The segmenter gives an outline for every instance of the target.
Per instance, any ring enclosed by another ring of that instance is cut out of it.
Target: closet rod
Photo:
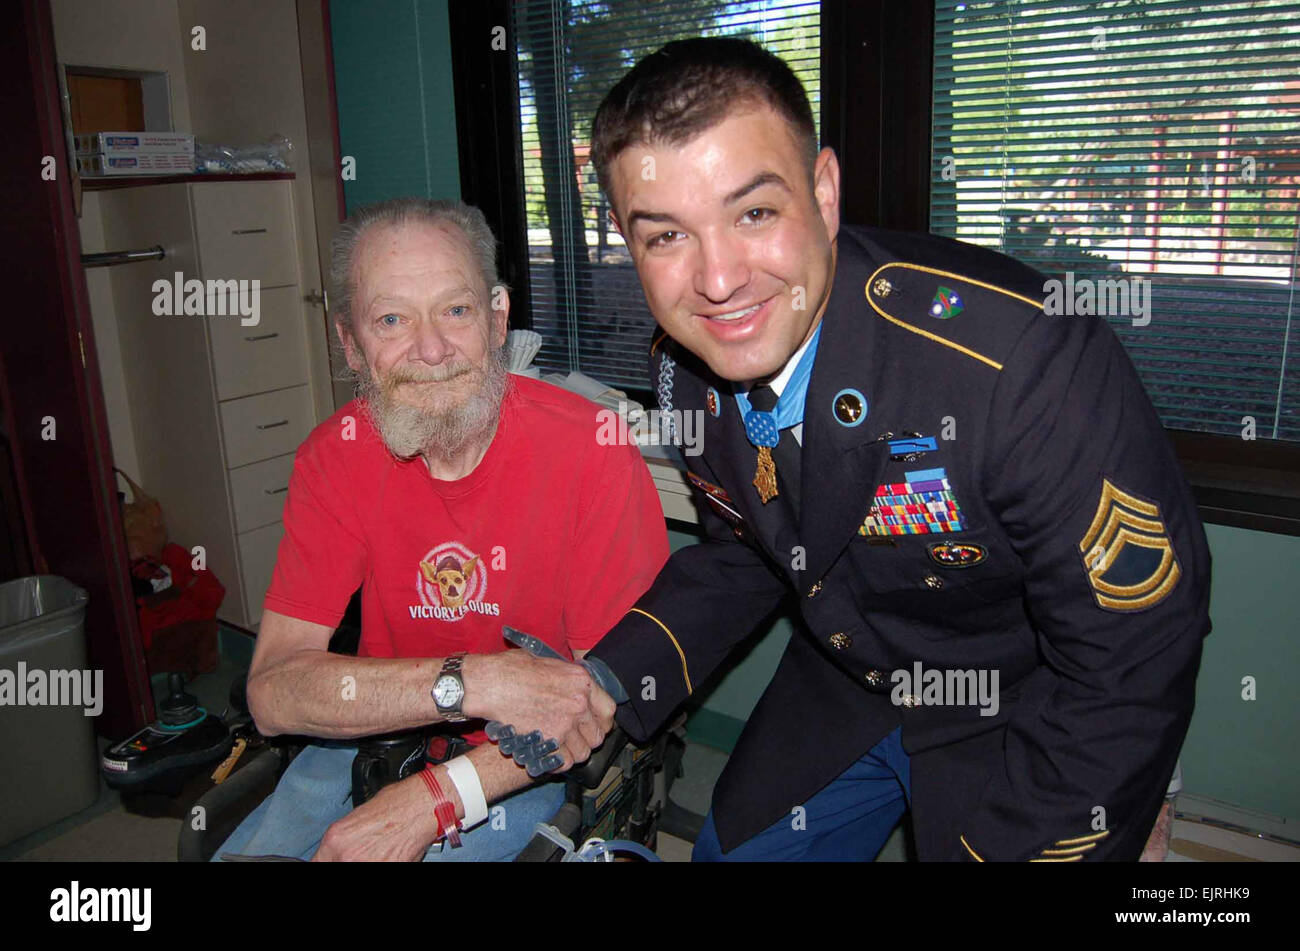
[[[162,260],[166,254],[162,245],[156,245],[149,248],[124,251],[84,254],[80,257],[82,265],[87,268],[112,266],[122,264],[150,260]]]

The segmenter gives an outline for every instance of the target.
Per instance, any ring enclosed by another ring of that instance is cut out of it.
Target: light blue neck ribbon
[[[778,444],[780,431],[802,423],[807,389],[810,380],[823,323],[819,325],[772,411],[766,412],[753,409],[747,394],[738,392],[734,394],[745,428],[748,440],[756,447],[766,446],[772,448]]]

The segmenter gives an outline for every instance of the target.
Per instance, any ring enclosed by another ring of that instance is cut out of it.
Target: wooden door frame
[[[124,737],[154,718],[154,709],[133,594],[87,290],[61,114],[53,24],[49,0],[21,0],[8,15],[9,25],[0,39],[0,119],[9,133],[0,139],[0,160],[11,173],[2,188],[6,214],[0,217],[0,250],[6,265],[7,326],[0,336],[0,397],[10,438],[23,525],[9,528],[26,534],[36,572],[61,575],[89,592],[85,623],[89,666],[103,671],[104,706],[95,730],[111,738]],[[51,181],[41,175],[51,156],[57,176]],[[55,438],[46,438],[52,417]]]
[[[296,0],[305,115],[307,120],[309,172],[316,225],[315,242],[323,287],[329,288],[330,246],[338,224],[346,217],[346,205],[341,172],[341,150],[330,21],[329,0]],[[328,306],[321,311],[325,316],[334,401],[336,410],[352,398],[352,386],[339,378],[344,368],[336,364],[337,350],[332,315]]]

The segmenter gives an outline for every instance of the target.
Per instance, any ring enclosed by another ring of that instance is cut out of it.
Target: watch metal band
[[[435,681],[435,691],[438,680],[449,674],[454,674],[461,683],[462,689],[461,699],[458,707],[463,708],[464,698],[464,682],[461,671],[466,652],[462,651],[450,655],[444,659],[444,663]],[[468,719],[460,709],[452,710],[445,710],[439,706],[439,711],[445,720],[449,722],[464,722]],[[436,705],[438,703],[436,693],[431,692]]]

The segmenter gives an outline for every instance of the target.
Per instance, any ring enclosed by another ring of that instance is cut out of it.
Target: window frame
[[[846,174],[842,183],[842,222],[923,233],[929,229],[931,118],[934,45],[933,3],[898,3],[894,0],[822,0],[821,123],[823,144],[834,149]],[[506,28],[506,49],[484,56],[477,42],[452,43],[462,198],[482,208],[502,244],[501,271],[512,288],[511,326],[532,328],[519,133],[518,79],[509,0],[481,0],[473,4],[448,1],[452,36],[481,38],[488,45],[495,27]],[[1247,441],[1224,435],[1165,428],[1192,488],[1204,523],[1300,536],[1300,442],[1264,440]],[[650,406],[656,401],[650,391],[629,391],[629,396]]]
[[[822,66],[823,143],[835,149],[843,167],[853,171],[843,179],[843,222],[907,231],[928,232],[935,17],[933,3],[900,4],[884,0],[822,0],[823,37]],[[1225,435],[1166,428],[1166,432],[1192,488],[1204,523],[1300,536],[1300,442],[1265,440],[1247,441]]]

